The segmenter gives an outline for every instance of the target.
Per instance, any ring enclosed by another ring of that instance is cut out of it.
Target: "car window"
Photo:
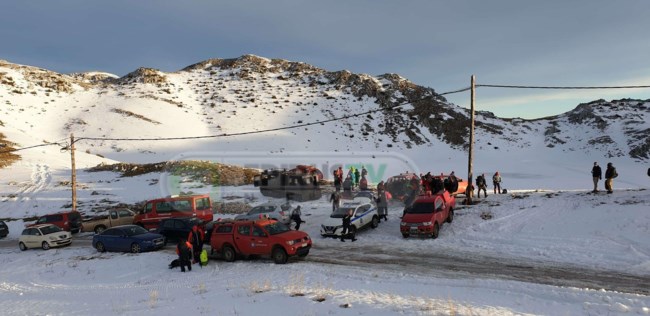
[[[434,203],[435,203],[435,210],[438,210],[442,208],[443,207],[443,203],[442,199],[436,199]]]
[[[216,232],[219,233],[228,233],[232,232],[233,225],[220,225],[219,227],[218,225]]]
[[[110,230],[105,230],[102,234],[102,235],[109,236],[119,236],[123,235],[123,232],[119,229],[108,229]]]
[[[273,223],[266,225],[265,228],[269,233],[270,235],[274,235],[290,231],[290,228],[286,225],[280,222],[273,222]]]
[[[46,218],[46,222],[50,223],[53,222],[59,222],[63,221],[63,215],[59,214],[55,214],[57,215],[48,215]]]
[[[185,223],[179,220],[178,221],[174,221],[174,228],[178,229],[182,229],[187,228],[187,227]]]
[[[24,229],[21,234],[21,235],[26,236],[26,235],[30,235],[31,231],[31,227],[30,229]]]
[[[46,235],[62,231],[59,227],[53,225],[50,225],[40,228],[41,233],[44,235]]]
[[[250,225],[240,225],[237,230],[240,235],[242,235],[246,236],[250,235],[250,231],[251,229]]]
[[[77,212],[71,212],[67,214],[70,221],[80,221],[81,219],[81,214]]]
[[[358,216],[364,213],[369,210],[370,206],[368,205],[363,205],[359,207],[358,208],[355,215]]]
[[[420,202],[418,203],[414,203],[411,207],[406,209],[406,213],[413,214],[422,214],[433,213],[434,208],[434,204],[430,202]]]
[[[117,211],[110,211],[110,215],[111,219],[118,219],[118,215]]]
[[[195,200],[197,210],[205,210],[210,209],[210,199],[206,197],[204,198],[200,198]]]
[[[125,232],[127,236],[133,236],[140,235],[148,233],[148,231],[140,226],[132,225],[133,226],[129,226],[122,228],[122,232],[123,230]]]
[[[249,211],[248,215],[252,215],[259,214],[264,212],[264,207],[262,206],[258,206],[253,208]]]
[[[167,220],[165,221],[164,221],[162,226],[164,227],[162,228],[173,228],[174,226],[174,222],[177,222],[173,220]]]
[[[172,208],[171,204],[169,202],[163,201],[161,202],[157,202],[155,208],[156,206],[156,211],[159,213],[167,213],[171,212]]]
[[[265,234],[264,230],[257,226],[253,226],[253,236],[260,237],[266,237],[266,232]]]
[[[47,218],[48,217],[42,217],[38,219],[36,223],[37,224],[41,224],[46,222]]]
[[[31,229],[29,234],[35,236],[40,236],[41,234],[41,232],[37,229],[35,228],[33,228]]]
[[[133,215],[129,210],[119,210],[118,214],[119,214],[120,217],[129,217]]]
[[[151,213],[153,209],[153,203],[147,203],[144,208],[144,213]]]

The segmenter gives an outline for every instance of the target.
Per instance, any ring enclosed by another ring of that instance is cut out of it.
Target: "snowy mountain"
[[[262,156],[297,153],[336,153],[342,163],[360,160],[359,156],[376,158],[378,154],[403,154],[418,171],[447,172],[451,170],[467,171],[469,111],[450,103],[433,89],[419,86],[395,74],[373,76],[342,71],[331,72],[303,63],[247,55],[234,59],[210,59],[169,74],[152,68],[140,68],[122,77],[100,72],[81,73],[66,75],[38,68],[0,61],[0,102],[3,106],[0,118],[0,131],[16,148],[52,142],[64,142],[72,132],[78,140],[77,151],[125,162],[159,162],[198,152],[214,157],[224,153],[242,153],[246,156]],[[533,160],[537,167],[558,168],[557,161],[568,162],[555,172],[564,176],[568,170],[588,179],[591,161],[613,161],[624,174],[637,174],[650,157],[650,100],[597,100],[557,116],[533,120],[499,118],[488,112],[477,112],[474,172],[492,173],[499,169],[509,184],[529,188],[558,187],[552,182],[536,183],[538,177],[530,167]],[[193,139],[198,136],[236,134],[320,121],[383,108],[390,109],[328,123],[258,134]],[[630,186],[641,186],[646,179],[627,177]],[[383,178],[394,172],[403,171],[403,165],[392,164]],[[154,141],[147,139],[168,137],[189,139]],[[242,163],[241,159],[232,159],[231,163]]]

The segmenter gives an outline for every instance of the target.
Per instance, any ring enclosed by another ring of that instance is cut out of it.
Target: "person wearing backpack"
[[[476,185],[478,188],[478,192],[477,197],[480,198],[480,193],[482,189],[484,193],[484,197],[487,197],[487,193],[486,189],[487,187],[484,174],[480,174],[476,179]]]
[[[296,225],[295,230],[299,230],[301,223],[305,223],[306,222],[301,219],[302,212],[301,214],[301,208],[299,204],[292,212],[291,216],[291,220],[295,222]]]
[[[607,168],[605,174],[606,181],[605,182],[605,187],[607,191],[608,195],[609,194],[613,193],[613,179],[617,177],[618,175],[616,171],[616,169],[610,161],[607,165]]]
[[[501,181],[501,177],[498,171],[493,175],[494,194],[501,194],[501,187],[500,185]]]

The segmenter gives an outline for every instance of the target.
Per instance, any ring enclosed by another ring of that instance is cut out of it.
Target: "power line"
[[[370,114],[383,111],[391,110],[405,105],[424,100],[426,98],[420,98],[422,99],[400,103],[390,106],[353,114],[328,119],[282,127],[260,130],[232,133],[227,133],[215,135],[192,136],[184,137],[152,138],[116,138],[94,137],[80,137],[75,141],[86,140],[123,141],[157,141],[198,139],[215,138],[239,136],[272,132],[316,125],[322,125],[326,123],[337,121]],[[471,87],[450,91],[438,94],[439,96],[467,91],[471,89]]]
[[[485,84],[475,84],[476,87],[504,88],[529,89],[564,89],[568,90],[601,89],[623,89],[646,88],[650,88],[650,85],[643,85],[621,86],[535,86],[513,85],[507,85]]]
[[[63,147],[62,145],[57,142],[53,142],[55,143],[48,143],[30,146],[24,147],[19,148],[15,149],[0,151],[0,153],[8,153],[20,151],[30,149],[47,146],[53,146],[55,145]]]

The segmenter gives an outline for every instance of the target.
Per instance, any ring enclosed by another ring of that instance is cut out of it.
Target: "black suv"
[[[3,238],[7,236],[9,231],[8,227],[7,226],[4,221],[0,221],[0,238]]]
[[[173,241],[176,242],[182,240],[187,240],[188,236],[194,225],[202,226],[202,220],[198,218],[194,217],[179,217],[175,218],[169,218],[161,220],[160,224],[156,232],[157,233],[163,235],[165,238],[165,246],[169,242]]]

